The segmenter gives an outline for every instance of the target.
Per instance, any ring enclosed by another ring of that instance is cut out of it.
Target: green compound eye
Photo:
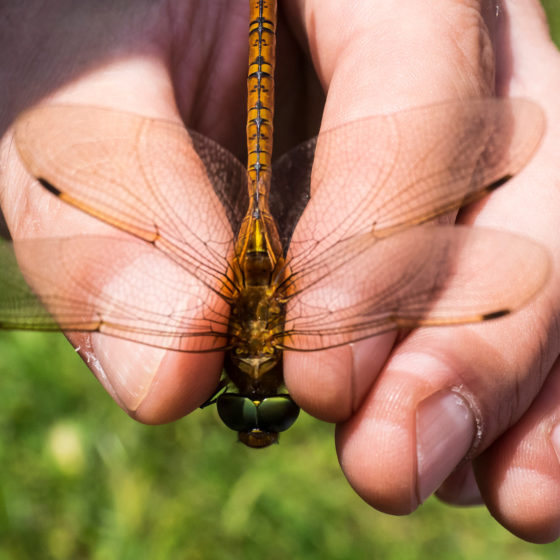
[[[287,430],[295,421],[299,414],[299,408],[288,395],[277,395],[265,398],[261,401],[254,401],[248,397],[232,393],[224,393],[218,398],[217,407],[220,418],[230,429],[240,432],[249,432],[253,430],[276,433]]]
[[[217,402],[217,407],[218,413],[221,419],[228,428],[240,432],[251,431],[257,427],[257,405],[249,398],[238,394],[230,393],[226,393],[219,396]]]
[[[261,430],[269,432],[281,432],[286,430],[291,427],[298,417],[300,409],[288,395],[278,395],[266,398],[261,402],[257,408],[258,422],[258,426]]]

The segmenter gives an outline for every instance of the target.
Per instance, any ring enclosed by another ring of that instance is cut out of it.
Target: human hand
[[[353,488],[370,504],[383,511],[400,514],[411,512],[435,490],[444,501],[465,505],[482,501],[505,527],[526,540],[541,542],[557,538],[560,530],[560,454],[557,395],[560,388],[557,362],[559,347],[557,323],[558,280],[555,272],[546,291],[522,311],[499,321],[451,328],[417,329],[391,351],[395,336],[384,336],[314,354],[285,354],[285,380],[298,404],[320,418],[338,422],[336,438],[341,465]],[[447,2],[357,3],[350,11],[333,2],[290,2],[291,14],[307,32],[315,67],[328,94],[322,127],[326,128],[374,113],[391,112],[418,105],[492,94],[533,99],[545,109],[548,133],[532,163],[502,189],[459,214],[458,222],[520,233],[539,241],[551,251],[557,268],[559,252],[556,231],[560,206],[557,184],[558,165],[554,153],[560,126],[556,99],[560,78],[560,57],[549,37],[541,7],[533,0],[500,4],[498,13],[494,3]]]

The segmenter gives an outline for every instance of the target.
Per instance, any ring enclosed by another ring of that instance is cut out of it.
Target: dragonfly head
[[[278,441],[278,433],[288,429],[295,421],[299,414],[299,408],[288,394],[279,394],[261,398],[257,400],[248,396],[235,393],[223,393],[218,397],[217,408],[221,419],[229,428],[239,432],[239,440],[249,447],[256,448],[266,447]]]

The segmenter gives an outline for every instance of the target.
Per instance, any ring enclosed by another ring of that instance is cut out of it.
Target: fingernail
[[[421,402],[417,410],[416,422],[417,436],[417,456],[418,474],[417,491],[420,502],[424,502],[431,494],[437,490],[470,449],[476,432],[475,418],[467,402],[457,392],[443,391],[434,394]]]
[[[460,506],[481,505],[483,502],[475,477],[471,464],[464,464],[463,466],[456,469],[444,482],[437,490],[437,496],[445,502]]]
[[[105,377],[104,384],[112,394],[116,395],[118,403],[129,412],[137,410],[149,392],[161,362],[165,354],[165,350],[135,343],[114,337],[100,337],[93,339],[93,348],[102,366]]]

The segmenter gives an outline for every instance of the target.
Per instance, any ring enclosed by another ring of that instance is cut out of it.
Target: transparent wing
[[[290,246],[290,267],[302,277],[307,266],[333,256],[322,254],[341,239],[372,232],[378,238],[382,238],[460,207],[480,197],[500,185],[522,168],[535,151],[544,132],[545,120],[541,109],[530,101],[519,99],[473,99],[423,107],[397,113],[361,119],[320,134],[315,143],[307,142],[286,155],[275,172],[290,174],[290,161],[297,160],[312,165],[312,173],[307,173],[310,183],[311,199],[295,229]],[[298,189],[305,191],[307,185],[298,185]],[[299,170],[299,176],[306,177],[304,171]]]
[[[219,295],[207,288],[155,247],[135,238],[110,238],[87,236],[69,238],[33,239],[10,243],[0,242],[0,327],[7,329],[86,331],[99,332],[155,346],[177,350],[201,352],[223,349],[226,344],[228,306]],[[25,284],[24,277],[38,290],[39,296]],[[79,258],[81,265],[78,269],[74,263]],[[16,258],[22,263],[21,271]]]
[[[48,189],[65,201],[106,222],[154,245],[211,288],[229,293],[234,289],[228,276],[228,256],[232,250],[233,229],[240,222],[242,210],[239,198],[246,190],[247,182],[245,170],[231,154],[211,140],[186,129],[178,124],[100,108],[62,105],[44,107],[27,112],[16,122],[15,143],[26,168]]]
[[[270,196],[270,208],[278,229],[284,251],[287,252],[293,232],[310,198],[311,173],[317,140],[317,138],[312,138],[286,153],[273,163]]]
[[[536,243],[516,235],[483,229],[458,226],[417,226],[380,240],[370,232],[342,242],[325,253],[323,264],[308,270],[303,284],[288,301],[283,347],[298,350],[313,350],[345,344],[397,328],[411,328],[424,325],[440,325],[480,321],[504,315],[519,307],[538,292],[549,277],[549,260],[547,252]]]
[[[283,287],[289,294],[284,347],[308,350],[343,344],[394,328],[481,320],[502,314],[524,303],[545,281],[548,268],[547,254],[529,241],[503,234],[454,228],[412,227],[479,197],[507,179],[527,161],[537,145],[545,125],[539,108],[529,102],[487,100],[448,104],[366,119],[326,132],[279,160],[280,184],[298,190],[310,185],[313,196],[295,230],[290,248],[290,276]],[[26,242],[16,248],[24,274],[55,318],[51,320],[28,289],[16,288],[15,273],[5,274],[6,289],[0,307],[0,321],[5,328],[61,328],[69,330],[94,330],[166,348],[200,351],[224,348],[228,306],[220,296],[235,289],[226,264],[232,248],[232,231],[240,221],[242,202],[230,193],[245,192],[245,172],[229,154],[209,140],[189,134],[178,125],[100,109],[53,107],[31,113],[16,126],[16,143],[27,167],[46,187],[65,200],[145,241],[113,240],[109,260],[106,241],[87,239]],[[86,266],[77,273],[71,265],[76,256],[87,254]],[[59,118],[67,118],[71,124],[56,132]],[[13,260],[5,258],[8,270],[15,270]]]

